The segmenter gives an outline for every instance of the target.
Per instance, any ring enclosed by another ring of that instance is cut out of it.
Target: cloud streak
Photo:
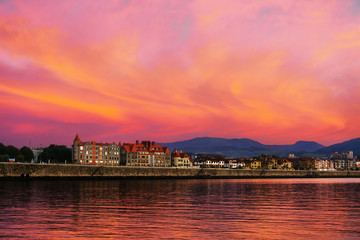
[[[360,29],[356,23],[360,21],[355,2],[334,0],[309,2],[277,0],[269,1],[234,1],[212,2],[196,0],[192,1],[107,1],[106,5],[95,1],[63,1],[56,5],[46,1],[34,1],[31,5],[25,1],[14,0],[0,3],[0,107],[1,141],[10,144],[22,145],[27,143],[25,138],[35,138],[34,144],[62,143],[69,145],[76,131],[85,138],[101,141],[132,141],[136,139],[149,138],[164,142],[200,136],[234,137],[248,137],[268,143],[290,143],[298,139],[313,140],[328,144],[360,136],[360,130],[357,126],[360,114],[360,86],[359,73]]]

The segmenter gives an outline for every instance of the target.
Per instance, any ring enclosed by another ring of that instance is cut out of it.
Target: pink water
[[[156,180],[98,181],[0,181],[0,238],[51,239],[83,239],[87,238],[130,239],[276,239],[360,239],[360,179],[261,179],[259,180]]]

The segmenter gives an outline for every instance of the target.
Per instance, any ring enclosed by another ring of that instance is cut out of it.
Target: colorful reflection
[[[32,239],[82,238],[157,239],[161,238],[190,239],[311,239],[354,239],[360,237],[360,228],[358,223],[360,206],[359,179],[289,179],[267,180],[177,180],[83,181],[62,181],[0,182],[0,191],[2,198],[0,205],[0,237],[9,238],[18,238],[22,237]]]

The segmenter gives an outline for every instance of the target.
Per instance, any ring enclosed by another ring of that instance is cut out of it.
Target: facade
[[[265,164],[266,164],[268,169],[278,169],[278,160],[274,158],[270,158],[272,159],[267,159]]]
[[[171,167],[171,154],[168,147],[164,147],[160,145],[156,145],[155,142],[145,141],[140,142],[136,140],[136,143],[124,143],[121,147],[120,153],[121,157],[121,165],[132,166],[155,167]]]
[[[225,159],[222,157],[214,155],[208,155],[204,154],[206,155],[202,155],[196,156],[193,160],[193,164],[195,167],[206,168],[224,168],[225,166]]]
[[[226,158],[224,160],[225,165],[224,166],[225,168],[234,169],[245,168],[245,163],[244,161],[246,160],[242,159]]]
[[[260,160],[252,160],[251,163],[250,168],[253,169],[258,169],[262,168],[262,161]]]
[[[283,159],[281,160],[279,165],[281,165],[281,169],[292,169],[293,167],[293,165],[291,161],[287,159]]]
[[[356,160],[344,159],[336,159],[338,160],[333,160],[334,164],[334,168],[338,170],[353,170],[357,168]]]
[[[78,164],[82,164],[89,165],[87,164],[101,165],[105,165],[116,166],[120,164],[120,144],[112,143],[97,143],[94,141],[85,142],[81,141],[77,134],[73,142],[73,163]]]
[[[334,166],[334,162],[333,160],[323,159],[316,159],[315,162],[315,169],[322,171],[324,171],[335,170]]]
[[[338,160],[350,159],[348,160],[354,159],[354,156],[353,151],[347,151],[349,152],[345,152],[339,153],[340,152],[335,152],[331,154],[330,154],[329,158],[331,159]]]
[[[177,151],[175,148],[171,155],[172,160],[172,164],[171,164],[173,167],[188,168],[192,167],[192,163],[190,158],[187,154],[187,153],[181,151]]]

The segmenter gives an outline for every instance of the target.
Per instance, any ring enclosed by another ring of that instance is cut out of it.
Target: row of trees
[[[48,162],[50,160],[51,163],[66,163],[64,162],[71,163],[72,161],[72,150],[69,148],[63,145],[55,145],[53,144],[48,147],[43,149],[43,151],[40,155],[39,157],[40,161],[44,162]]]
[[[5,146],[4,144],[0,143],[0,162],[4,162],[9,160],[7,159],[12,159],[12,158],[19,162],[31,162],[34,156],[33,152],[30,148],[25,146],[20,149],[16,148],[16,147],[11,145]]]
[[[39,155],[38,159],[42,162],[46,162],[50,161],[52,163],[71,163],[72,159],[72,153],[71,149],[65,146],[61,145],[55,145],[53,144],[48,147],[43,148],[43,152]],[[0,162],[8,162],[9,159],[15,159],[16,162],[25,162],[29,163],[33,160],[34,156],[33,152],[30,148],[25,146],[19,149],[14,146],[10,145],[6,146],[2,143],[0,143]]]

